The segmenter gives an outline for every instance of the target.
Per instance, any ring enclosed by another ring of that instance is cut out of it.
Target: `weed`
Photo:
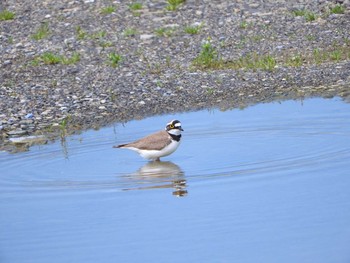
[[[264,55],[262,56],[255,53],[251,54],[250,54],[243,56],[237,60],[227,63],[227,67],[238,69],[238,68],[251,69],[255,70],[257,69],[261,69],[269,71],[272,71],[275,67],[277,63],[275,58],[270,55]]]
[[[344,6],[343,6],[339,4],[335,5],[334,7],[330,8],[330,13],[333,14],[344,14],[345,10]]]
[[[181,4],[185,3],[185,0],[169,0],[167,1],[168,3],[167,7],[166,5],[166,10],[171,11],[176,11]]]
[[[61,58],[61,62],[64,64],[68,65],[73,64],[75,64],[80,61],[80,54],[76,52],[74,52],[71,57],[66,57],[62,56]]]
[[[341,50],[337,49],[338,50],[335,50],[331,52],[330,52],[329,56],[332,61],[336,61],[337,62],[341,60],[342,54]]]
[[[122,60],[122,59],[121,55],[117,54],[113,52],[108,55],[108,60],[110,65],[115,68],[115,67],[119,66],[118,65]]]
[[[11,36],[8,37],[8,42],[9,44],[13,44],[14,42],[13,37]]]
[[[247,29],[248,27],[252,27],[253,25],[253,23],[249,22],[249,23],[246,21],[241,21],[240,25],[239,23],[239,28],[243,29]]]
[[[32,39],[39,41],[40,40],[47,37],[48,36],[50,31],[49,28],[48,23],[45,23],[41,24],[36,33],[32,35]]]
[[[61,62],[61,56],[55,54],[50,52],[47,52],[43,53],[40,57],[40,59],[43,63],[48,65],[57,64]]]
[[[135,3],[130,4],[129,6],[130,10],[134,11],[142,9],[143,5],[142,7],[142,3],[135,2]]]
[[[171,66],[171,60],[170,56],[167,56],[166,59],[166,66],[169,67]]]
[[[317,17],[315,13],[312,12],[305,9],[296,9],[298,10],[293,10],[292,13],[294,16],[302,16],[307,20],[305,21],[310,22],[316,20]]]
[[[314,60],[316,64],[321,64],[323,60],[324,62],[325,58],[324,53],[323,55],[319,49],[314,49],[313,52],[313,60]]]
[[[130,28],[128,28],[123,31],[123,35],[127,37],[130,36],[134,36],[138,33],[137,30]]]
[[[310,22],[316,20],[316,14],[312,12],[307,12],[304,16],[307,22]]]
[[[114,44],[113,43],[108,41],[100,41],[99,44],[99,46],[103,48],[110,47]]]
[[[260,42],[264,37],[261,35],[255,35],[253,36],[252,37],[252,41],[255,42]]]
[[[110,6],[109,6],[102,8],[100,12],[102,13],[100,14],[106,15],[110,14],[116,11],[116,7],[112,5]]]
[[[164,37],[171,37],[175,31],[175,29],[173,28],[160,28],[155,30],[156,35]]]
[[[306,37],[308,41],[315,41],[316,39],[316,37],[312,35],[307,35]]]
[[[300,55],[296,55],[294,56],[293,56],[287,59],[287,66],[298,67],[302,66],[303,62],[303,57]]]
[[[60,132],[60,136],[63,143],[66,140],[67,132],[68,123],[71,121],[71,116],[69,115],[65,117],[60,121],[59,126]]]
[[[219,63],[218,54],[216,48],[209,42],[211,41],[207,41],[202,45],[202,49],[200,53],[193,61],[193,65],[203,69],[208,68],[215,68],[218,63]]]
[[[15,15],[16,14],[12,12],[7,10],[4,10],[0,12],[0,21],[3,21],[10,20],[14,19]]]
[[[87,33],[79,26],[78,27],[77,25],[76,30],[77,39],[81,40],[86,38],[87,37]]]
[[[208,87],[207,90],[207,94],[209,95],[213,95],[215,91],[214,88],[210,87]]]
[[[99,31],[97,32],[92,34],[91,37],[91,38],[100,39],[101,39],[107,36],[107,32],[105,31]]]
[[[55,54],[51,52],[46,52],[44,53],[38,57],[34,58],[30,65],[37,66],[42,63],[48,65],[52,65],[61,63],[66,65],[78,63],[76,62],[80,61],[80,54],[75,52],[71,57],[67,57]]]
[[[200,30],[201,26],[202,25],[199,25],[195,26],[186,26],[184,29],[185,33],[195,35],[193,34],[198,34]]]
[[[292,10],[292,14],[295,16],[304,16],[306,14],[307,10],[303,9],[294,9],[296,10]]]

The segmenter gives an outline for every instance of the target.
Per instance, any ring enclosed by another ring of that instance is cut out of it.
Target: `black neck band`
[[[180,141],[181,135],[182,134],[176,135],[169,133],[168,133],[171,137],[172,139],[178,142]]]

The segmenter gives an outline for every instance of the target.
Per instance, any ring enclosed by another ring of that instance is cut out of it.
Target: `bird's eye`
[[[175,127],[173,126],[175,125],[171,124],[168,126],[172,129]]]

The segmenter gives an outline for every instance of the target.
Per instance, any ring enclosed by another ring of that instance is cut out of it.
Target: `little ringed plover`
[[[166,125],[165,130],[160,131],[152,134],[133,142],[114,146],[112,147],[117,148],[124,148],[129,149],[135,151],[140,154],[143,158],[159,161],[161,156],[162,157],[172,154],[178,147],[180,143],[182,127],[180,121],[176,120],[172,120]]]

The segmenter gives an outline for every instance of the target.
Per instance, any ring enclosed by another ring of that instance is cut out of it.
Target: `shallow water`
[[[222,112],[215,110],[154,117],[88,132],[67,138],[66,142],[32,147],[29,152],[16,154],[0,153],[0,262],[180,262],[350,262],[350,222],[350,105],[336,98],[331,100],[315,99],[256,105],[245,109]],[[180,148],[172,155],[164,158],[160,164],[148,163],[133,152],[123,149],[113,149],[112,145],[130,141],[162,128],[172,118],[180,119],[185,130]]]

